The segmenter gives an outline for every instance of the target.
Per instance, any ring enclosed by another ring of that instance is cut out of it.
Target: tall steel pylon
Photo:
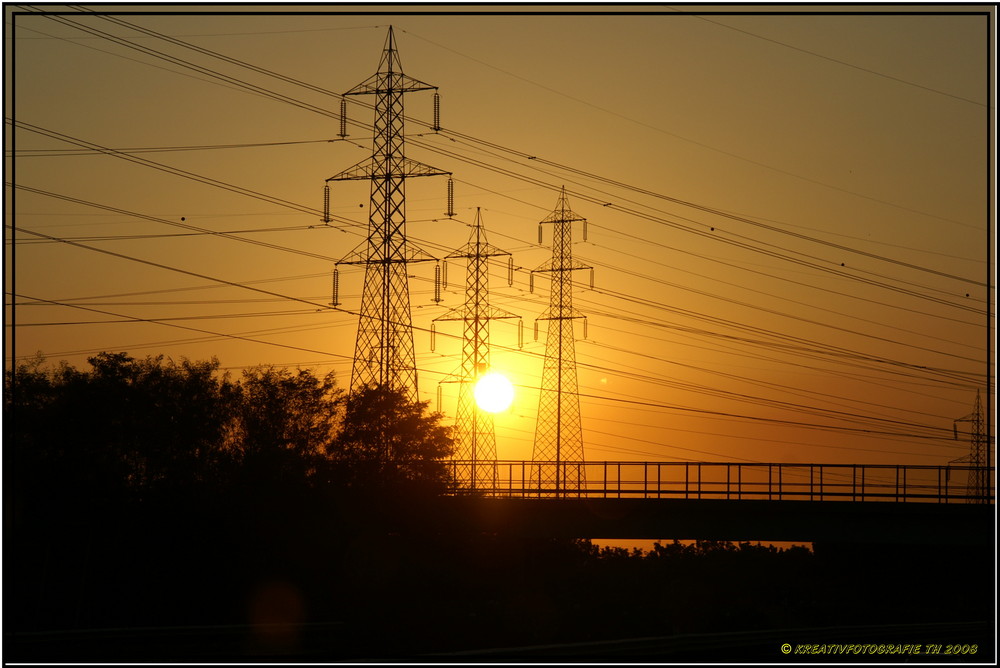
[[[970,467],[967,488],[967,494],[970,498],[970,503],[989,503],[990,491],[990,473],[987,459],[989,443],[985,428],[979,391],[977,390],[976,398],[973,412],[966,416],[955,420],[954,429],[956,439],[958,439],[958,424],[963,422],[970,423],[970,455],[953,461],[967,463]]]
[[[365,387],[381,387],[400,390],[412,401],[418,401],[417,381],[407,273],[408,263],[436,260],[431,256],[407,244],[405,226],[405,179],[417,176],[443,175],[449,173],[404,157],[403,94],[437,88],[403,74],[392,30],[390,25],[377,72],[343,95],[375,95],[375,107],[372,156],[326,181],[371,180],[368,234],[366,240],[336,264],[359,264],[365,266],[365,276],[351,380],[351,393]],[[339,305],[337,295],[337,274],[334,270],[334,305]]]
[[[550,306],[536,319],[535,332],[537,339],[538,321],[549,321],[546,336],[546,349],[537,417],[530,479],[533,487],[556,496],[577,493],[585,487],[584,454],[575,353],[574,320],[586,318],[572,306],[572,272],[591,268],[572,259],[572,222],[583,222],[586,231],[586,220],[571,210],[566,199],[565,188],[562,187],[555,210],[540,222],[539,233],[541,242],[541,225],[553,224],[552,258],[531,272],[532,286],[535,272],[550,273]]]
[[[464,322],[462,360],[460,370],[444,382],[456,382],[460,383],[456,417],[455,452],[453,459],[463,462],[455,470],[456,482],[473,490],[495,488],[497,480],[495,431],[493,416],[478,406],[473,395],[475,385],[479,378],[490,370],[489,324],[490,320],[520,318],[520,316],[489,304],[489,281],[488,270],[489,258],[503,256],[512,257],[510,253],[488,243],[482,223],[480,210],[477,206],[475,221],[467,244],[448,255],[446,259],[467,259],[465,299],[464,304],[435,319],[434,323],[444,321],[460,321]],[[513,265],[508,262],[508,283],[512,283]]]

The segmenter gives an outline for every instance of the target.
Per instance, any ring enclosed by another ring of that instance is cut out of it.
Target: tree
[[[11,440],[18,477],[30,480],[35,500],[74,507],[86,502],[117,503],[127,500],[140,500],[165,489],[209,482],[218,472],[219,446],[233,397],[227,377],[218,378],[219,360],[193,362],[183,358],[179,363],[161,356],[138,360],[124,353],[104,352],[88,359],[92,370],[82,372],[64,363],[51,370],[43,370],[41,358],[16,366],[6,374],[5,412],[12,423],[6,434]]]
[[[347,404],[342,429],[332,446],[331,462],[341,483],[353,488],[380,488],[417,485],[441,491],[449,479],[448,469],[442,460],[453,453],[452,428],[441,424],[442,413],[427,413],[429,402],[410,402],[402,391],[379,387],[369,387],[354,393]]]
[[[245,370],[237,389],[238,399],[227,437],[227,448],[250,478],[259,482],[263,479],[280,480],[303,484],[325,458],[340,421],[344,392],[337,388],[333,371],[321,378],[308,369],[299,369],[295,372],[270,365],[262,365]]]

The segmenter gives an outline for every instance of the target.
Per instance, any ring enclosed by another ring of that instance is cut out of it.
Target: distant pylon
[[[537,339],[538,321],[547,319],[546,347],[534,443],[530,481],[533,487],[556,496],[578,493],[585,487],[584,454],[575,354],[574,319],[586,319],[572,305],[572,271],[591,268],[572,259],[572,223],[586,220],[570,210],[563,187],[555,210],[539,224],[553,224],[552,258],[533,271],[532,280],[535,272],[546,272],[551,274],[550,305],[536,320],[535,331]]]
[[[446,259],[466,258],[467,262],[465,303],[433,321],[464,321],[462,365],[452,378],[441,382],[456,382],[460,384],[456,416],[455,451],[453,459],[464,462],[455,469],[456,482],[473,490],[495,488],[497,479],[495,431],[493,416],[478,407],[473,395],[475,385],[479,378],[490,369],[489,320],[519,318],[519,316],[489,304],[489,290],[488,263],[490,257],[512,255],[488,243],[481,219],[480,211],[477,207],[475,220],[468,243],[447,256]],[[512,277],[512,264],[508,262],[508,283]]]
[[[336,264],[365,264],[365,276],[351,381],[351,393],[368,386],[400,390],[414,402],[418,399],[416,370],[407,275],[407,263],[436,259],[407,243],[405,228],[405,178],[417,176],[442,175],[446,172],[406,158],[404,152],[403,93],[437,88],[403,74],[392,30],[390,25],[377,73],[343,95],[375,95],[375,108],[372,156],[326,181],[367,180],[371,181],[368,234],[366,240]]]
[[[980,395],[978,389],[973,412],[962,418],[955,420],[954,429],[956,440],[958,436],[958,423],[965,422],[970,423],[970,450],[969,455],[953,461],[968,464],[970,468],[967,486],[967,493],[970,503],[989,503],[990,494],[989,471],[986,461],[987,450],[989,446],[984,424]]]

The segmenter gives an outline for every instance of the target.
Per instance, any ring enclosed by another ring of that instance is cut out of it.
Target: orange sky
[[[197,7],[142,5],[143,15],[108,16],[338,94],[375,73],[388,24],[394,25],[404,72],[440,88],[443,132],[430,133],[431,93],[407,95],[407,155],[455,174],[456,217],[447,220],[444,177],[414,179],[407,183],[408,237],[437,258],[464,244],[478,206],[491,242],[515,255],[514,286],[498,262],[491,276],[492,302],[525,318],[525,348],[518,352],[516,324],[493,325],[493,361],[520,387],[512,409],[496,417],[500,459],[530,458],[544,341],[531,336],[534,320],[548,303],[547,277],[528,294],[528,272],[549,257],[550,229],[539,246],[536,225],[555,207],[558,188],[565,184],[572,209],[589,220],[588,240],[575,228],[574,256],[595,268],[595,290],[580,271],[574,305],[589,317],[588,339],[576,341],[587,459],[616,459],[943,464],[967,453],[967,443],[952,440],[952,420],[966,415],[995,369],[987,358],[987,238],[996,218],[989,201],[988,21],[985,9],[948,5],[948,15],[896,5],[886,14],[772,14],[753,6],[639,15],[560,13],[461,14],[462,4],[432,16],[426,6],[338,15],[336,7],[311,6],[308,16],[262,6],[225,5],[222,15],[193,15]],[[323,181],[371,153],[371,112],[349,97],[349,141],[337,141],[339,97],[262,74],[97,16],[33,16],[6,5],[6,114],[20,125],[7,136],[7,223],[26,232],[6,233],[7,365],[38,352],[83,367],[87,356],[105,350],[201,359],[217,356],[226,370],[262,363],[333,369],[347,386],[357,317],[328,309],[332,265],[356,246],[367,220],[368,185],[357,181],[332,184],[332,213],[355,224],[320,226]],[[412,265],[411,290],[421,397],[434,401],[439,380],[460,366],[459,324],[439,322],[436,350],[430,351],[429,322],[463,300],[464,266],[451,262],[444,304],[433,304],[433,264]],[[130,155],[265,195],[267,202],[45,136],[27,126],[116,149],[159,149]],[[209,71],[331,111],[331,117],[212,79]],[[345,267],[340,279],[344,309],[357,310],[363,270]],[[71,202],[66,197],[252,240],[254,244]],[[115,256],[33,237],[28,230],[119,254]],[[441,409],[453,415],[456,386],[446,385]],[[136,49],[82,30],[81,26],[127,39]]]

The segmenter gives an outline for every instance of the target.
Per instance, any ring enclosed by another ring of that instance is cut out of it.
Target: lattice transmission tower
[[[548,321],[546,345],[533,451],[530,483],[546,494],[558,496],[576,493],[585,488],[584,453],[575,352],[574,320],[583,319],[586,333],[586,317],[572,306],[572,272],[590,268],[593,283],[593,268],[572,259],[572,223],[582,222],[586,239],[586,220],[572,211],[562,187],[555,210],[539,223],[539,243],[542,236],[542,225],[553,225],[552,258],[532,271],[530,287],[533,291],[534,273],[550,273],[550,305],[535,321],[535,336],[537,340],[538,321]]]
[[[336,264],[365,265],[365,275],[351,379],[351,393],[368,386],[401,390],[412,402],[418,399],[416,370],[407,271],[408,263],[437,260],[406,241],[405,179],[418,176],[444,175],[449,173],[404,157],[404,93],[437,89],[403,73],[392,30],[390,26],[376,73],[343,95],[375,95],[373,150],[370,157],[332,177],[326,181],[367,180],[371,182],[368,232],[366,240]],[[337,269],[335,267],[333,305],[339,305]],[[326,205],[324,219],[329,220],[329,189],[323,193]],[[435,92],[435,130],[438,125],[438,96]],[[341,134],[346,135],[343,104]]]
[[[482,222],[480,211],[478,207],[468,243],[450,254],[444,259],[465,259],[467,263],[465,301],[462,305],[435,319],[434,323],[445,321],[463,321],[462,363],[459,370],[443,383],[459,382],[459,394],[456,415],[455,451],[453,459],[463,462],[455,468],[456,483],[471,489],[495,489],[497,481],[496,448],[493,415],[478,406],[473,394],[476,383],[490,368],[489,324],[491,320],[520,318],[520,316],[489,304],[489,258],[508,256],[508,284],[512,284],[513,270],[511,254],[489,243]]]
[[[989,503],[990,493],[990,473],[988,459],[989,439],[986,432],[979,391],[977,391],[973,412],[966,416],[954,421],[954,433],[957,441],[959,435],[958,430],[958,423],[970,423],[970,454],[954,461],[968,464],[970,468],[967,486],[967,493],[970,503]]]

